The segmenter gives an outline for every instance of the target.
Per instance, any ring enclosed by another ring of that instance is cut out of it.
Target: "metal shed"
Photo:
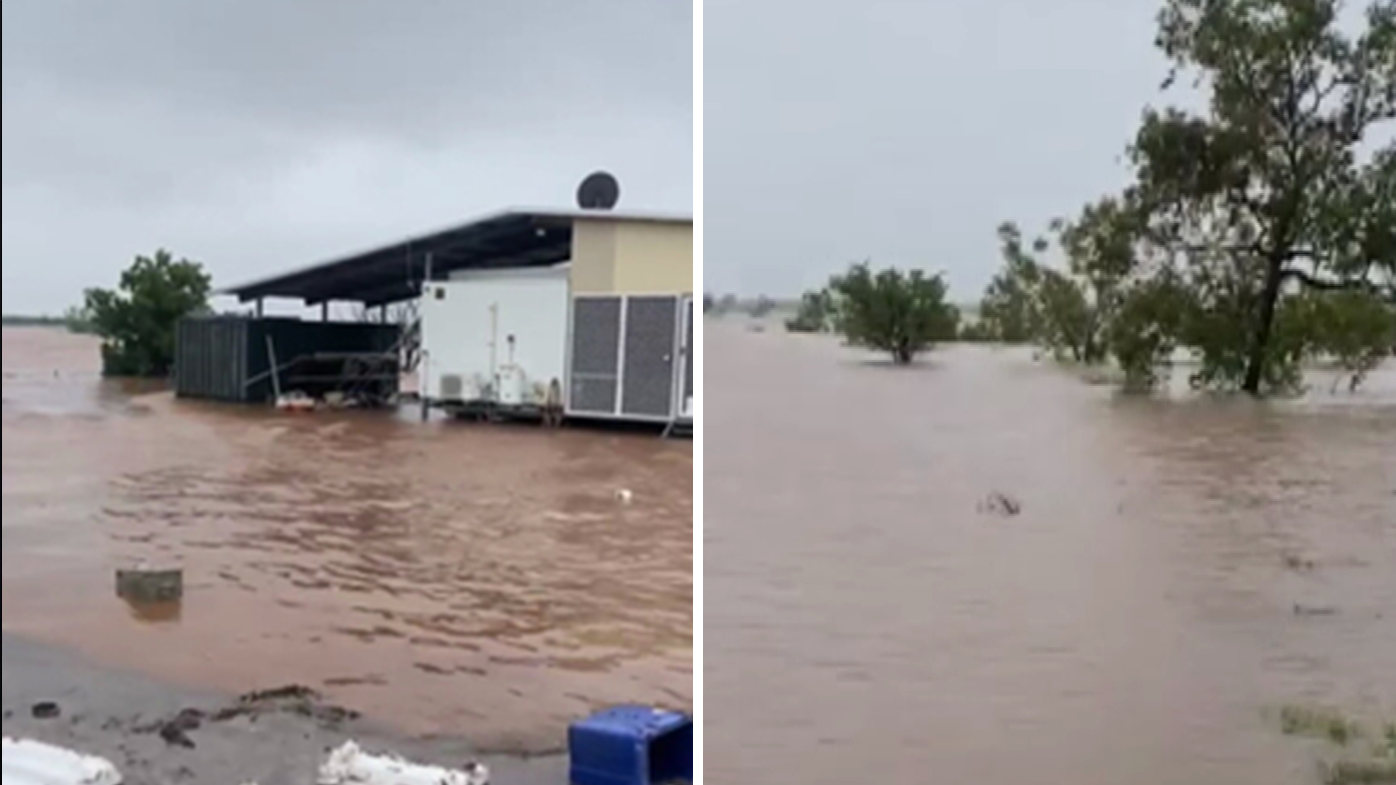
[[[252,318],[237,316],[189,317],[180,322],[176,337],[175,390],[177,397],[241,403],[273,402],[279,387],[285,391],[297,390],[318,398],[337,391],[367,400],[387,401],[398,393],[401,373],[399,346],[401,331],[396,325],[320,322],[286,318]]]
[[[562,387],[561,409],[568,416],[690,425],[693,414],[692,218],[688,216],[586,209],[518,209],[499,213],[222,292],[259,305],[264,298],[285,298],[322,306],[333,301],[378,306],[421,298],[423,360],[419,373],[424,408],[511,407],[534,412],[553,381]],[[566,269],[559,300],[536,284],[547,270],[559,270]],[[443,342],[477,342],[458,351],[435,352],[462,367],[434,361],[426,347],[440,347]],[[558,325],[552,338],[517,326],[533,312],[542,323]],[[525,355],[540,368],[519,370]],[[522,293],[531,286],[537,297]]]

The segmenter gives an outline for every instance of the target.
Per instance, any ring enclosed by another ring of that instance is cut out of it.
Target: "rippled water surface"
[[[167,394],[98,380],[93,342],[53,330],[4,330],[3,496],[3,617],[5,630],[78,647],[99,658],[188,682],[236,691],[294,682],[320,687],[331,697],[414,732],[461,734],[491,748],[535,750],[557,746],[567,721],[599,704],[636,699],[688,709],[692,693],[692,446],[644,435],[444,424],[427,425],[379,413],[285,416],[261,410],[176,403]],[[179,608],[133,610],[114,598],[112,569],[141,562],[185,567],[188,595]],[[633,490],[633,504],[617,504],[619,488]]]
[[[919,367],[895,370],[823,338],[760,333],[721,320],[708,323],[705,341],[705,703],[709,783],[973,783],[977,785],[1279,785],[1315,783],[1317,761],[1331,750],[1282,735],[1273,713],[1285,704],[1339,708],[1356,718],[1396,717],[1396,372],[1382,371],[1359,396],[1329,395],[1321,377],[1305,401],[1271,404],[1182,396],[1161,400],[1125,399],[1015,351],[968,347],[947,348]],[[983,501],[995,491],[1015,498],[1023,509],[1015,518],[990,514]]]

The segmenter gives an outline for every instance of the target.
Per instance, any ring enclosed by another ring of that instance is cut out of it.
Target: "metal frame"
[[[691,339],[694,320],[693,316],[694,298],[692,294],[680,296],[678,319],[678,330],[676,343],[682,350],[677,354],[678,360],[675,364],[675,387],[674,420],[681,422],[693,422],[693,409],[689,403],[687,379],[687,366],[694,349]]]

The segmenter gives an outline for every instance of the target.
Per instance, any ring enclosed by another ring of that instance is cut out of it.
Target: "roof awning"
[[[301,299],[308,306],[332,301],[357,302],[373,307],[418,297],[424,280],[462,270],[549,266],[566,261],[571,257],[573,226],[577,220],[645,221],[679,223],[693,220],[687,216],[583,210],[517,210],[505,211],[458,225],[281,275],[221,290],[219,294],[237,297],[242,303],[267,298]]]

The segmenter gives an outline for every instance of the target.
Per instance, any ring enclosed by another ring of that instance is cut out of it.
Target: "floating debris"
[[[188,734],[200,729],[205,719],[204,713],[195,709],[184,709],[173,719],[160,725],[156,731],[168,745],[188,749],[195,749],[196,745]]]
[[[116,590],[117,596],[129,602],[140,604],[154,604],[174,602],[182,599],[184,590],[183,581],[183,571],[179,569],[155,570],[142,566],[134,569],[124,569],[116,571]]]
[[[633,492],[628,489],[618,489],[615,494],[616,500],[622,504],[630,504],[633,500]]]
[[[214,722],[224,722],[243,717],[253,718],[273,714],[291,714],[307,718],[323,724],[333,726],[357,719],[359,715],[354,711],[325,703],[321,695],[312,689],[297,684],[274,689],[250,693],[239,698],[237,703],[212,714],[209,719]]]
[[[1286,566],[1291,570],[1302,572],[1312,571],[1316,568],[1316,564],[1313,560],[1307,559],[1294,555],[1288,555],[1285,559]]]
[[[366,754],[355,742],[349,742],[332,753],[320,771],[317,785],[489,785],[489,771],[485,765],[474,762],[467,763],[462,769],[454,770],[411,763],[400,757],[388,755],[378,756]]]
[[[62,714],[61,706],[54,702],[41,702],[34,705],[31,710],[32,717],[39,720],[49,720],[58,719]]]
[[[1021,503],[1009,496],[1000,492],[993,492],[981,502],[978,509],[981,513],[997,515],[1004,517],[1013,517],[1019,515],[1022,511]]]
[[[289,412],[314,412],[318,407],[317,401],[301,391],[294,391],[283,395],[278,396],[275,402],[275,408],[280,411]]]
[[[1338,608],[1330,606],[1308,606],[1297,603],[1293,604],[1293,614],[1296,616],[1332,616],[1338,614]]]
[[[186,708],[171,718],[158,720],[148,724],[135,725],[131,728],[138,734],[157,735],[173,748],[196,749],[195,741],[190,735],[207,724],[219,724],[244,719],[254,722],[262,717],[280,714],[299,716],[333,730],[359,717],[356,712],[326,703],[317,692],[301,685],[246,694],[233,704],[214,711]]]
[[[6,785],[121,785],[122,777],[114,765],[105,760],[33,741],[3,738],[3,762],[0,766],[0,780]]]

